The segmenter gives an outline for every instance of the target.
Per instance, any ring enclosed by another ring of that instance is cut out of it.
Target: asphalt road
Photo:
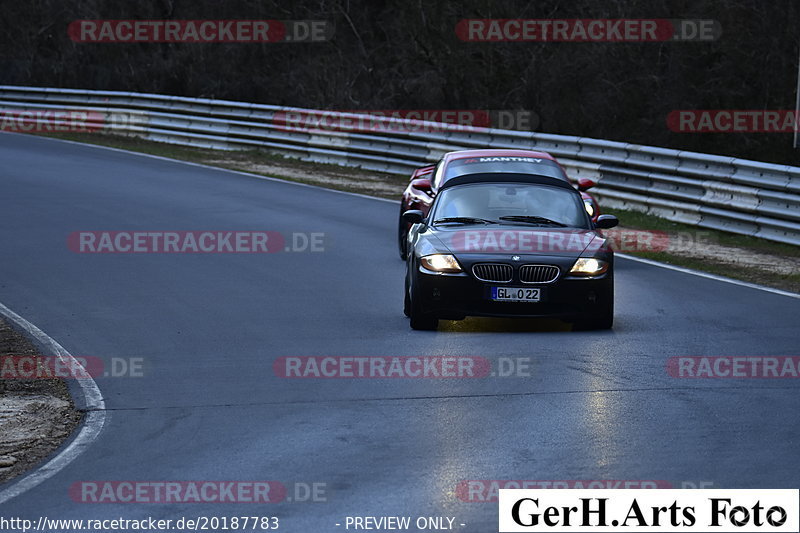
[[[395,251],[396,204],[330,191],[36,137],[0,134],[0,300],[45,331],[76,356],[143,358],[144,377],[98,378],[110,417],[101,435],[89,449],[51,479],[3,505],[4,517],[115,518],[270,515],[280,517],[282,530],[290,532],[344,531],[345,516],[451,516],[462,532],[496,532],[497,503],[463,502],[455,493],[461,480],[664,480],[679,488],[683,482],[706,482],[720,488],[796,488],[800,473],[800,390],[797,379],[675,379],[664,370],[667,357],[690,355],[747,356],[798,355],[800,300],[622,259],[617,260],[617,322],[613,332],[573,332],[561,322],[476,320],[444,324],[439,332],[412,332],[402,312],[403,265]],[[325,251],[263,254],[77,254],[66,248],[69,232],[90,230],[259,230],[325,233]],[[77,504],[67,493],[73,483],[90,480],[198,481],[203,480],[278,480],[294,492],[295,482],[324,484],[326,501],[264,504]],[[272,363],[280,356],[451,355],[525,359],[530,365],[520,376],[461,379],[286,379],[275,376]]]

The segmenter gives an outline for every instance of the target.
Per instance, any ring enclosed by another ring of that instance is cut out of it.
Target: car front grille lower
[[[519,269],[520,281],[524,283],[549,283],[556,280],[559,275],[559,270],[557,267],[550,265],[524,265]]]
[[[497,282],[503,283],[511,281],[513,269],[510,265],[498,263],[482,263],[473,265],[472,270],[473,273],[476,278],[482,281]]]

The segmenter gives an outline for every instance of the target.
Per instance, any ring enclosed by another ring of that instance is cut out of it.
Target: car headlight
[[[585,276],[596,276],[604,274],[608,270],[609,266],[608,262],[593,258],[579,258],[575,263],[570,271],[570,275]]]
[[[584,198],[583,202],[584,202],[585,209],[589,216],[589,217],[593,217],[595,212],[595,209],[592,201]]]
[[[462,272],[462,269],[454,256],[449,254],[433,254],[421,258],[421,265],[426,269],[437,272],[452,273]]]

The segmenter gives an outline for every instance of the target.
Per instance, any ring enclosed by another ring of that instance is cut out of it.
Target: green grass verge
[[[765,253],[787,257],[800,257],[800,247],[766,240],[754,237],[734,234],[680,223],[634,211],[619,209],[604,209],[603,213],[612,214],[618,217],[622,226],[629,228],[662,231],[670,233],[694,233],[702,231],[704,239],[719,245],[744,248],[756,252]]]

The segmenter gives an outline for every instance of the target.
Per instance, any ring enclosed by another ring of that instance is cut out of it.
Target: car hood
[[[522,255],[540,255],[576,258],[582,256],[590,256],[602,251],[610,251],[608,240],[596,229],[523,227],[519,225],[493,225],[491,226],[444,226],[430,227],[420,235],[421,244],[432,253],[499,255],[517,254]]]

